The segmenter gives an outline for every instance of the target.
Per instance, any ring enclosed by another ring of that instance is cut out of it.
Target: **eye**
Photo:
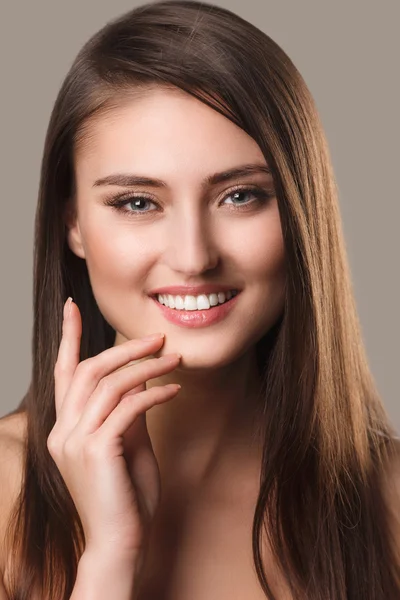
[[[129,200],[124,202],[124,204],[130,204],[136,207],[134,212],[150,212],[147,210],[143,209],[143,204],[148,206],[148,204],[153,204],[154,206],[154,202],[143,196],[134,196]],[[140,209],[142,208],[143,210]],[[138,209],[137,211],[135,210]]]
[[[116,211],[126,213],[130,216],[132,215],[153,212],[152,210],[143,209],[143,204],[148,206],[149,204],[153,204],[153,206],[158,206],[154,202],[145,196],[141,195],[134,195],[131,194],[127,195],[120,195],[106,199],[105,204],[114,208]],[[124,208],[127,205],[133,205],[135,210],[131,210]]]
[[[272,192],[262,188],[254,187],[238,187],[229,192],[224,198],[224,202],[230,198],[235,200],[229,204],[235,208],[232,209],[236,210],[238,207],[239,211],[243,205],[246,209],[250,204],[250,209],[253,204],[259,204],[265,202],[274,196]],[[249,201],[240,202],[240,197],[244,198],[253,196],[253,200]],[[238,204],[235,202],[239,200]]]
[[[231,198],[234,201],[225,203],[231,208],[228,210],[239,211],[250,210],[260,205],[266,204],[275,195],[273,191],[258,187],[237,187],[227,192],[221,202],[222,205]],[[109,197],[104,201],[105,205],[113,207],[117,212],[124,213],[130,217],[137,217],[144,214],[157,212],[161,209],[158,204],[143,194],[134,194],[131,193]],[[156,210],[145,209],[150,205],[156,206]],[[241,198],[245,199],[252,196],[252,199],[242,202]],[[127,208],[129,204],[131,208]]]

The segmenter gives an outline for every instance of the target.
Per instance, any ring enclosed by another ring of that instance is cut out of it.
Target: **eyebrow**
[[[116,173],[96,180],[92,187],[112,185],[126,187],[135,186],[150,186],[156,188],[164,188],[168,187],[167,183],[159,179],[129,173]],[[247,176],[262,172],[271,174],[270,168],[264,164],[245,164],[225,171],[216,173],[208,176],[202,181],[202,187],[212,186],[235,178]]]

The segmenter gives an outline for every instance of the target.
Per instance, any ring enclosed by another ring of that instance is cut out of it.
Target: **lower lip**
[[[223,320],[230,312],[234,307],[241,292],[238,292],[236,296],[225,302],[209,309],[192,311],[172,309],[158,302],[156,298],[152,298],[167,320],[175,324],[191,328],[194,328],[208,326]]]

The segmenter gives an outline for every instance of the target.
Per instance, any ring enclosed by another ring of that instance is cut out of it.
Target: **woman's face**
[[[283,308],[285,287],[284,250],[279,211],[271,174],[261,171],[211,183],[205,181],[213,175],[252,164],[266,167],[267,163],[257,143],[245,132],[219,113],[183,91],[159,88],[142,97],[130,100],[92,123],[82,146],[77,151],[75,159],[77,190],[75,220],[69,223],[68,243],[73,252],[86,260],[94,296],[104,317],[117,332],[116,344],[155,332],[164,332],[166,337],[162,353],[181,352],[183,366],[195,368],[213,368],[226,365],[239,357],[265,335],[280,315]],[[239,290],[230,310],[222,320],[197,327],[171,322],[165,315],[165,309],[151,295],[154,289],[169,286],[199,286],[203,284],[213,284]],[[162,180],[164,185],[109,183],[99,181],[119,174]],[[124,194],[125,204],[118,209],[106,204],[107,200]],[[235,185],[248,190],[236,193]]]

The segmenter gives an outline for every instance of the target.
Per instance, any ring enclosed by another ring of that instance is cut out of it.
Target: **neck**
[[[147,384],[147,388],[172,382],[179,383],[182,387],[177,396],[172,400],[154,407],[146,413],[147,428],[158,463],[163,487],[176,485],[197,488],[209,480],[216,471],[226,467],[228,471],[237,470],[241,465],[245,468],[260,457],[260,442],[255,420],[260,381],[258,373],[254,348],[233,363],[215,370],[195,370],[177,369],[166,377],[153,379]]]

